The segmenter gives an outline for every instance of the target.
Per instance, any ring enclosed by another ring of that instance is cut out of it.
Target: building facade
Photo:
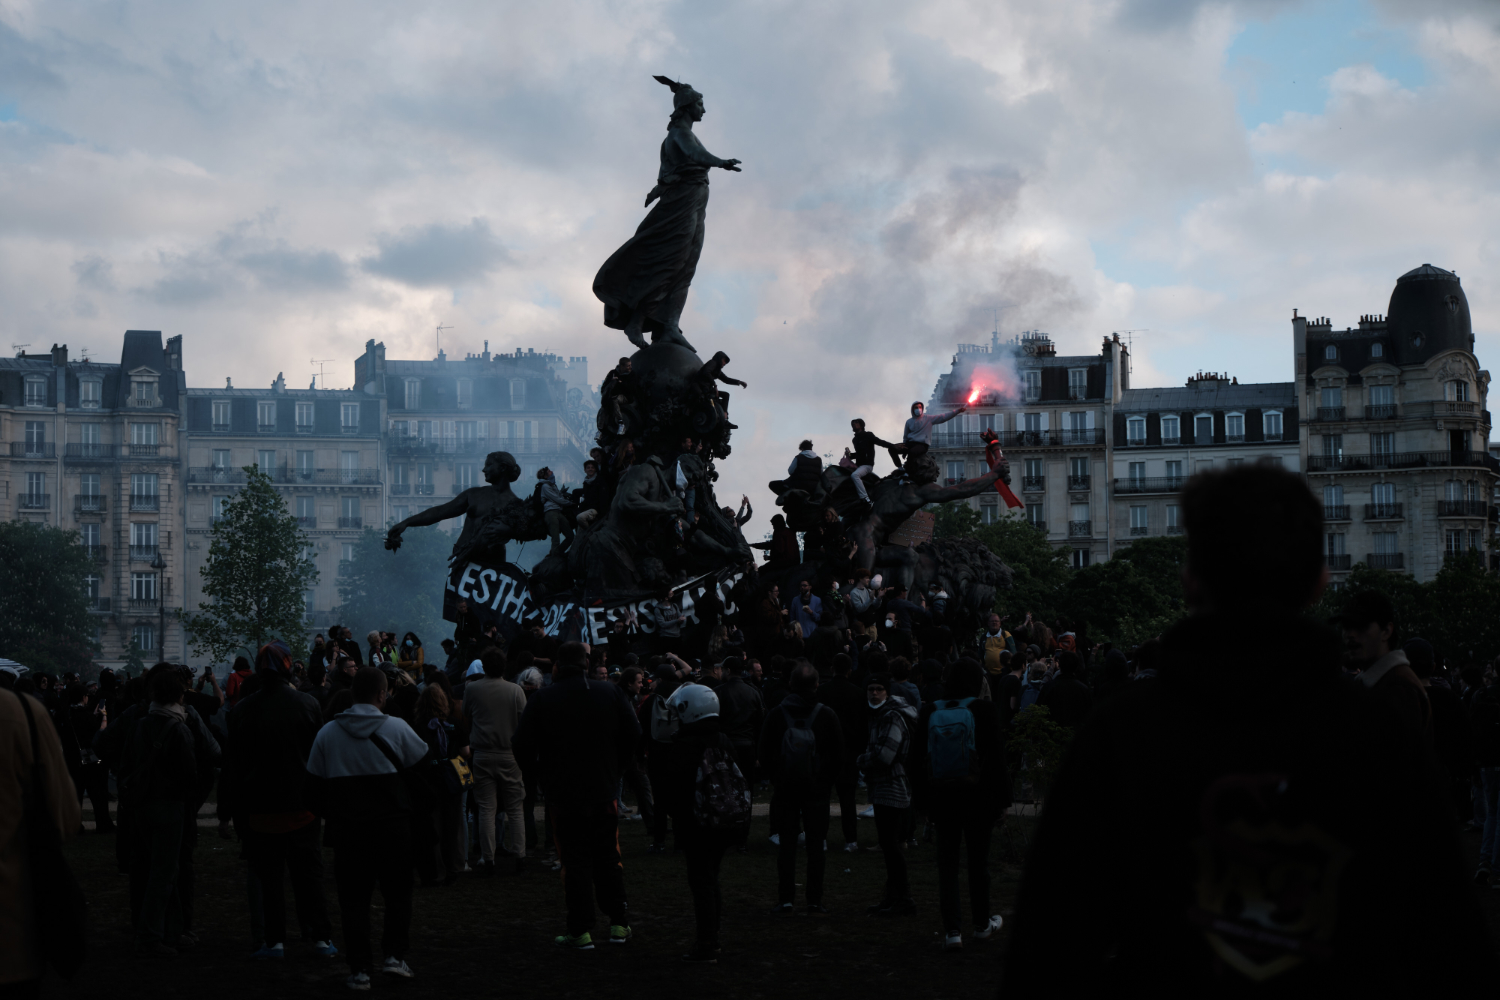
[[[1123,544],[1138,538],[1182,533],[1183,527],[1177,496],[1187,477],[1194,473],[1251,462],[1270,462],[1293,471],[1301,471],[1295,383],[1240,384],[1228,377],[1202,373],[1188,379],[1185,387],[1125,389],[1114,411],[1109,447],[1112,470],[1111,536]]]
[[[1303,452],[1310,486],[1324,501],[1326,528],[1325,553],[1337,584],[1355,563],[1410,573],[1421,581],[1433,578],[1448,555],[1474,550],[1487,554],[1495,508],[1491,504],[1500,465],[1489,453],[1490,416],[1486,403],[1490,374],[1478,367],[1467,299],[1456,274],[1425,264],[1399,277],[1384,315],[1362,316],[1358,326],[1335,331],[1330,320],[1293,316],[1293,338]]]
[[[44,354],[22,354],[0,361],[0,430],[10,444],[0,457],[6,466],[0,489],[12,517],[75,530],[96,565],[86,582],[103,662],[124,662],[134,642],[145,662],[182,656],[182,634],[173,612],[183,595],[179,423],[183,385],[181,337],[164,342],[157,331],[126,331],[119,364],[70,359],[65,345]]]
[[[981,433],[992,428],[999,435],[1012,470],[1012,489],[1026,506],[1009,516],[1023,516],[1047,536],[1052,545],[1069,551],[1071,564],[1077,568],[1109,557],[1112,543],[1109,514],[1109,428],[1116,403],[1129,387],[1129,353],[1117,336],[1105,339],[1099,355],[1058,356],[1049,335],[1033,330],[1003,344],[995,333],[989,345],[960,345],[949,372],[940,377],[929,405],[933,412],[955,408],[979,390],[971,411],[934,429],[931,444],[942,474],[950,484],[987,472]],[[1008,514],[995,491],[971,499],[986,524]]]

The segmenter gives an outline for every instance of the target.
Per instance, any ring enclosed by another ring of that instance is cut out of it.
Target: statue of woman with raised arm
[[[703,246],[709,169],[715,167],[738,172],[740,160],[718,158],[707,151],[691,129],[706,114],[702,95],[687,84],[656,76],[674,94],[674,110],[661,148],[658,182],[646,198],[646,205],[657,202],[632,237],[602,265],[593,283],[594,294],[605,304],[605,326],[623,330],[632,343],[643,350],[648,346],[641,331],[651,332],[653,342],[676,343],[692,351],[678,324]]]

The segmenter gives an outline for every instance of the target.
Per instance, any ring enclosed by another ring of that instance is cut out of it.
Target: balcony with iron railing
[[[411,484],[391,484],[389,487],[389,494],[393,496],[403,496],[410,495],[411,491]]]
[[[136,459],[165,457],[169,454],[167,446],[156,444],[135,444],[122,445],[123,457]]]
[[[1374,503],[1365,505],[1365,520],[1398,520],[1403,519],[1403,505],[1399,503]]]
[[[1086,474],[1084,475],[1068,475],[1068,491],[1088,491],[1091,487],[1091,476]]]
[[[1045,476],[1022,476],[1022,488],[1023,492],[1041,492],[1045,490]]]
[[[10,443],[10,454],[12,458],[37,459],[55,459],[55,444],[51,442],[35,441],[15,441]]]
[[[317,526],[317,520],[316,516],[300,516],[296,518],[298,525],[305,529],[315,529]]]
[[[1500,473],[1500,461],[1483,452],[1471,451],[1437,451],[1404,453],[1319,455],[1313,454],[1307,456],[1307,470],[1313,473],[1377,469],[1464,467],[1483,467]]]
[[[1172,446],[1170,447],[1180,446],[1181,442],[1181,438],[1180,435],[1174,436],[1166,436],[1164,435],[1161,440],[1163,446]]]
[[[129,556],[132,561],[144,561],[149,562],[156,559],[160,551],[160,546],[153,544],[130,544],[129,549]]]
[[[363,517],[355,516],[340,516],[338,519],[338,527],[341,529],[358,529],[363,527]]]
[[[1149,535],[1149,527],[1144,525],[1131,525],[1128,533],[1133,537],[1143,537]]]
[[[157,597],[133,597],[129,599],[129,610],[134,611],[154,611],[161,605],[161,599]]]
[[[1365,562],[1371,569],[1404,569],[1404,553],[1384,553],[1382,554],[1368,554]]]
[[[102,495],[96,494],[75,495],[74,513],[79,514],[102,514],[106,512],[107,508],[106,498]]]
[[[18,495],[19,510],[50,510],[50,495],[39,493],[22,493]]]
[[[1168,525],[1166,529],[1166,535],[1177,535],[1185,533],[1185,526],[1181,525]]]
[[[228,433],[231,429],[231,423],[220,423],[216,422],[211,425],[212,432],[219,433]]]
[[[1096,446],[1105,444],[1105,432],[1103,428],[1074,430],[1016,431],[1004,436],[1005,446],[1018,448],[1037,447]],[[983,447],[982,443],[973,447]]]
[[[67,462],[111,461],[116,458],[116,445],[91,442],[74,442],[65,444],[64,451],[64,457]]]
[[[132,493],[129,497],[129,509],[133,512],[156,512],[161,510],[163,506],[161,494],[136,494]]]
[[[259,423],[257,426],[258,433],[265,434],[270,434],[275,433],[277,429],[277,425],[274,423]]]
[[[1084,520],[1080,521],[1068,521],[1068,537],[1072,538],[1085,537],[1092,537],[1092,525],[1090,520]]]
[[[1346,504],[1344,505],[1324,505],[1323,509],[1325,521],[1345,521],[1350,520],[1350,506]]]
[[[1246,442],[1246,438],[1244,434],[1231,435],[1225,434],[1225,444],[1243,444]]]
[[[1113,480],[1113,491],[1116,495],[1162,493],[1175,493],[1181,489],[1186,479],[1179,476],[1169,476],[1167,477],[1138,477],[1118,478]]]
[[[1342,406],[1332,407],[1325,407],[1321,406],[1316,408],[1314,420],[1317,422],[1335,422],[1345,420],[1345,416],[1346,408]]]
[[[413,493],[417,496],[430,496],[434,495],[434,484],[428,483],[418,483],[413,485]]]
[[[294,428],[294,432],[299,435],[309,435],[315,433],[315,426],[311,424],[297,423]]]
[[[1456,517],[1483,518],[1487,517],[1490,509],[1488,504],[1482,501],[1464,500],[1443,500],[1438,502],[1437,517]]]
[[[1351,567],[1351,563],[1352,557],[1348,554],[1330,554],[1325,556],[1325,560],[1330,570],[1337,571],[1348,571]]]
[[[1396,404],[1380,404],[1376,405],[1365,405],[1364,413],[1366,420],[1385,420],[1397,418],[1398,410]]]
[[[380,485],[380,472],[376,469],[300,469],[283,466],[262,471],[277,485]],[[240,468],[216,467],[195,467],[187,469],[187,480],[188,484],[244,485],[249,475]]]

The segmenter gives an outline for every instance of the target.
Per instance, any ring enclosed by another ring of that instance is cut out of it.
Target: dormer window
[[[158,402],[158,377],[156,373],[147,371],[139,374],[132,373],[131,379],[130,405],[135,406],[156,406]]]
[[[102,399],[102,381],[96,378],[80,379],[79,387],[80,408],[100,408]]]
[[[405,408],[411,410],[420,408],[421,402],[421,383],[419,379],[410,378],[405,380]]]
[[[1324,355],[1324,359],[1328,361],[1334,361],[1338,360],[1338,352],[1336,347],[1332,345],[1325,346]]]
[[[28,407],[45,407],[47,400],[47,386],[45,377],[26,377],[25,386],[24,405]]]
[[[526,379],[511,379],[510,384],[510,401],[511,409],[517,410],[526,409]]]
[[[457,405],[461,407],[468,407],[472,405],[473,397],[473,382],[469,379],[459,379],[457,382]]]
[[[1381,358],[1384,354],[1383,343],[1376,342],[1371,345],[1370,352],[1370,356],[1373,358]]]

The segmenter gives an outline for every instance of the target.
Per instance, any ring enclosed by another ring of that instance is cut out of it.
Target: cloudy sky
[[[705,251],[683,326],[701,352],[724,348],[751,389],[735,394],[739,437],[720,489],[759,500],[804,433],[834,451],[856,412],[891,434],[910,400],[926,397],[957,344],[1040,327],[1067,353],[1093,351],[1111,330],[1136,330],[1135,385],[1178,384],[1197,369],[1224,370],[1244,381],[1290,379],[1290,312],[1330,316],[1340,328],[1385,307],[1395,276],[1426,261],[1459,272],[1473,308],[1481,364],[1500,354],[1500,172],[1500,7],[1492,3],[1299,2],[1201,3],[1148,0],[689,3],[635,2],[55,2],[0,0],[0,333],[37,350],[58,341],[113,357],[127,327],[183,334],[193,384],[306,382],[310,358],[335,358],[327,384],[346,387],[366,338],[384,340],[390,357],[431,357],[438,323],[448,352],[525,347],[591,357],[595,382],[626,342],[602,325],[591,277],[640,220],[671,98],[651,74],[687,79],[708,97],[699,135],[714,154],[744,160],[743,174],[714,173]]]

